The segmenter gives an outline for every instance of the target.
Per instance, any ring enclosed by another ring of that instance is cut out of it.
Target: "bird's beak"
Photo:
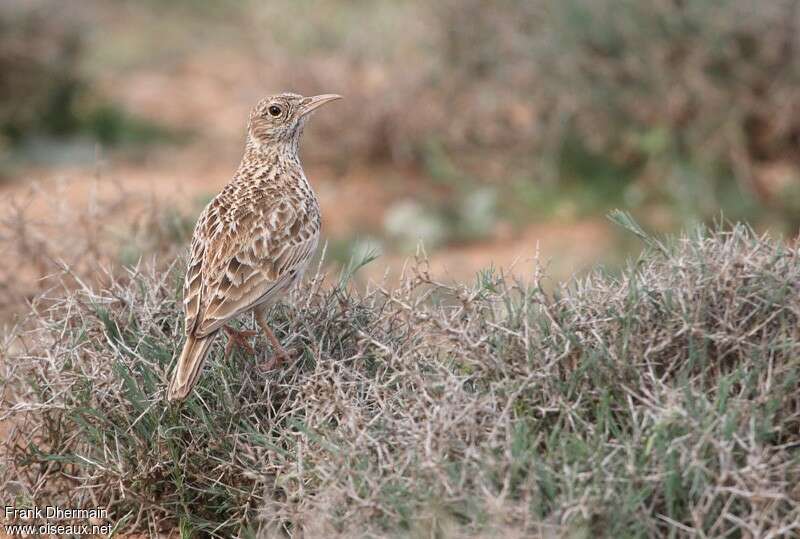
[[[301,107],[300,115],[304,116],[321,106],[331,101],[342,99],[342,96],[334,94],[323,94],[306,98],[307,100]]]

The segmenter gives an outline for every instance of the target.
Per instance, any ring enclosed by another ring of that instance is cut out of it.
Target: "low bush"
[[[2,489],[7,503],[108,508],[118,530],[195,532],[215,536],[331,535],[508,536],[644,536],[687,535],[763,537],[799,533],[800,512],[800,252],[739,225],[728,230],[700,231],[665,242],[647,236],[622,214],[617,219],[644,239],[648,249],[617,276],[599,270],[547,293],[538,273],[525,285],[488,270],[470,285],[432,282],[422,260],[394,291],[377,286],[359,294],[341,283],[329,287],[319,274],[271,312],[277,336],[295,354],[294,364],[266,374],[257,367],[264,357],[222,359],[223,337],[217,341],[195,392],[179,407],[164,400],[166,379],[182,341],[180,272],[136,268],[101,289],[82,288],[37,309],[31,327],[7,339],[2,377],[2,418],[10,432],[0,462]]]

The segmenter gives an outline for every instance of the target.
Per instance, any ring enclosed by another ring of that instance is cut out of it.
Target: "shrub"
[[[128,113],[99,94],[94,82],[82,66],[87,50],[84,35],[90,23],[89,9],[81,8],[65,10],[62,3],[49,0],[31,3],[12,0],[0,6],[0,70],[4,75],[0,81],[0,157],[37,136],[57,138],[84,136],[109,146],[175,141],[186,134],[172,131]]]
[[[693,533],[761,536],[797,532],[800,515],[800,379],[800,270],[798,251],[737,225],[728,231],[702,231],[665,243],[648,237],[623,215],[617,218],[646,240],[650,248],[617,277],[598,271],[546,294],[538,273],[530,284],[516,283],[488,270],[472,285],[433,283],[422,261],[394,291],[377,287],[360,294],[342,285],[327,287],[319,275],[271,312],[278,338],[295,352],[296,362],[278,372],[262,373],[251,358],[221,359],[222,339],[216,344],[195,393],[181,406],[167,406],[163,396],[168,373],[182,341],[179,272],[136,269],[102,289],[71,292],[47,309],[36,309],[32,326],[7,341],[3,366],[2,418],[11,429],[3,450],[1,490],[20,504],[108,507],[118,529],[155,532],[178,527],[215,536],[277,534],[392,536],[402,532],[436,536],[588,534],[648,536]]]
[[[283,16],[302,25],[310,35],[325,35],[325,29],[338,28],[329,39],[301,55],[332,60],[311,65],[306,86],[337,88],[349,98],[337,106],[354,123],[342,134],[338,114],[314,119],[326,140],[336,137],[337,146],[321,145],[350,164],[355,157],[415,162],[436,176],[435,162],[445,156],[452,177],[502,183],[520,178],[537,185],[580,186],[604,207],[618,205],[623,198],[630,204],[678,208],[676,223],[691,219],[714,220],[723,206],[729,219],[785,220],[788,230],[796,231],[799,208],[800,102],[796,89],[800,76],[796,42],[800,13],[794,0],[775,0],[768,5],[752,0],[695,2],[610,0],[519,1],[453,0],[428,5],[375,3],[371,10],[360,4],[310,14],[303,8],[271,9],[268,16]],[[354,43],[347,23],[369,17]],[[398,36],[382,25],[388,20],[402,31]],[[268,43],[270,57],[280,44]]]
[[[24,6],[22,1],[13,0],[0,7],[0,69],[4,74],[0,83],[0,136],[10,143],[16,143],[27,133],[34,130],[42,130],[57,134],[73,131],[77,128],[78,121],[74,113],[75,100],[85,83],[78,69],[83,49],[79,23],[73,12],[68,16],[52,17],[45,6]]]

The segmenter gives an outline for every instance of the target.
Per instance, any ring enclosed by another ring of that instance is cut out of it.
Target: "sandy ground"
[[[229,157],[218,159],[191,148],[177,151],[172,157],[160,156],[150,162],[138,163],[106,161],[92,166],[83,165],[53,168],[31,168],[17,179],[0,185],[0,201],[6,215],[12,206],[24,206],[28,218],[45,224],[62,211],[91,212],[92,208],[119,198],[121,192],[135,196],[137,201],[126,201],[124,211],[107,216],[122,228],[137,211],[147,211],[151,205],[177,209],[188,215],[196,214],[203,202],[215,194],[229,178],[236,162]],[[548,273],[556,278],[565,278],[600,259],[611,246],[612,238],[607,224],[598,218],[580,221],[531,223],[523,228],[503,226],[490,239],[441,247],[429,253],[432,271],[436,277],[456,280],[472,278],[478,271],[491,265],[521,276],[531,274],[534,256],[548,268]],[[408,171],[406,187],[396,181],[388,190],[381,180],[391,174],[402,177],[402,173],[387,167],[368,170],[357,169],[341,174],[313,165],[306,168],[321,201],[323,216],[323,240],[354,237],[380,230],[387,208],[398,200],[421,195],[413,193],[422,180]],[[387,253],[370,266],[369,275],[378,276],[385,272],[396,273],[413,252]],[[82,230],[59,230],[65,241]]]

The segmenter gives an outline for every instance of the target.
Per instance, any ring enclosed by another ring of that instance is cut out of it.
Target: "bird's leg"
[[[255,319],[262,330],[268,339],[274,351],[274,356],[263,366],[264,370],[271,370],[279,367],[288,360],[289,355],[275,336],[267,322],[266,313],[266,308],[260,307],[254,310]]]
[[[228,339],[225,348],[225,357],[228,358],[233,350],[234,346],[245,350],[250,354],[255,355],[255,351],[248,341],[249,338],[257,335],[257,331],[241,330],[237,330],[225,324],[223,327],[227,335]]]

